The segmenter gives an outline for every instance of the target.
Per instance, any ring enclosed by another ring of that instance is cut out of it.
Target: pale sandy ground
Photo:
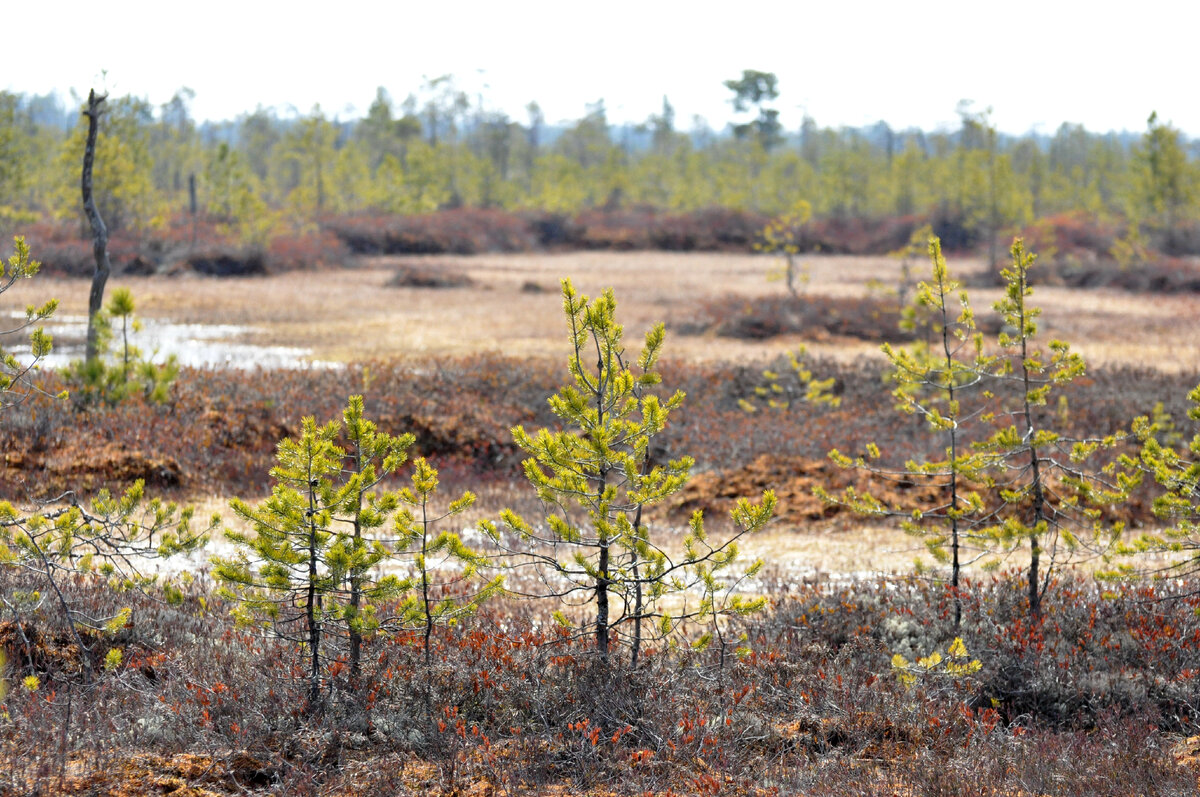
[[[749,298],[782,293],[782,285],[764,279],[773,259],[756,255],[600,252],[412,258],[373,258],[347,270],[300,272],[239,281],[197,277],[112,279],[108,287],[128,286],[136,296],[140,316],[188,323],[248,325],[247,342],[308,348],[314,360],[344,361],[374,357],[420,359],[484,352],[563,359],[564,330],[558,281],[568,275],[580,291],[592,295],[612,286],[631,348],[653,322],[686,323],[703,302],[732,295]],[[1034,300],[1045,309],[1042,324],[1047,336],[1066,338],[1091,364],[1116,363],[1178,371],[1200,371],[1200,349],[1195,343],[1200,316],[1200,297],[1135,295],[1114,291],[1087,291],[1048,287],[1036,289]],[[862,574],[907,571],[921,545],[894,528],[786,528],[776,525],[745,547],[748,556],[760,556],[801,579],[815,573]],[[676,335],[669,337],[667,356],[692,361],[763,361],[803,343],[816,355],[843,358],[878,355],[877,344],[856,341],[806,342],[791,337],[762,342]],[[899,263],[884,257],[813,256],[806,259],[811,277],[808,293],[849,296],[866,294],[871,280],[893,283]],[[88,282],[39,278],[21,283],[3,296],[4,312],[54,296],[61,300],[60,314],[84,314]],[[466,272],[475,283],[469,288],[437,290],[385,287],[396,263],[446,266]],[[974,306],[981,315],[1001,295],[998,289],[970,289]],[[983,267],[979,260],[950,259],[951,273],[962,277]],[[202,503],[231,517],[223,498],[213,496]],[[528,282],[543,288],[540,293],[522,289]]]
[[[765,565],[760,578],[743,585],[742,592],[774,594],[782,587],[814,583],[839,585],[868,584],[879,579],[911,574],[918,559],[931,578],[949,579],[949,567],[938,565],[928,554],[921,539],[909,535],[894,526],[879,524],[815,524],[798,527],[775,523],[757,533],[739,539],[740,556],[737,571],[760,558]],[[495,520],[499,509],[507,504],[500,495],[486,497],[467,516],[445,521],[434,532],[453,531],[478,550],[496,553],[472,523],[483,516]],[[210,555],[231,556],[236,551],[219,531],[205,550],[153,566],[169,574],[185,570],[200,573],[208,571]],[[211,495],[196,502],[197,516],[206,518],[214,512],[221,514],[226,527],[244,530],[247,525],[232,513],[225,498]],[[682,558],[683,527],[651,526],[652,540],[677,561]],[[1112,566],[1100,557],[1080,551],[1072,555],[1063,550],[1061,562],[1089,574]],[[1028,547],[1023,546],[999,559],[1000,570],[1025,570],[1029,564]],[[1142,556],[1133,561],[1140,569],[1153,570],[1168,565],[1168,558]],[[964,551],[964,574],[969,577],[986,577]],[[410,574],[411,557],[400,557],[387,571]],[[718,525],[710,529],[710,542],[718,544],[727,537],[728,530]],[[536,525],[540,519],[535,512],[527,512],[525,518]],[[508,577],[514,587],[522,583],[519,572]],[[1043,574],[1052,557],[1044,551],[1042,561]]]
[[[914,558],[922,554],[924,548],[919,541],[896,528],[883,525],[848,528],[831,525],[814,525],[799,529],[776,523],[756,534],[744,536],[740,543],[743,560],[747,563],[762,558],[769,569],[792,582],[839,576],[870,578],[876,575],[902,573],[912,570]],[[489,516],[493,520],[506,504],[499,495],[482,497],[477,510],[464,517],[446,521],[436,531],[448,530],[464,534],[464,540],[474,536],[470,530],[472,521]],[[245,531],[247,525],[233,514],[225,497],[207,496],[194,502],[198,518],[207,518],[215,512],[221,515],[225,526]],[[657,542],[672,554],[680,554],[683,528],[653,527]],[[203,567],[210,553],[230,555],[233,547],[218,533],[207,551],[188,560],[192,567]],[[723,531],[715,527],[711,534],[712,541],[723,539]],[[524,515],[531,523],[539,520],[535,513],[529,512]]]

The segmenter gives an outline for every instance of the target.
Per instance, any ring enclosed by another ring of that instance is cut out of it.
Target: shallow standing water
[[[157,320],[140,320],[140,329],[129,333],[129,345],[137,347],[146,358],[159,365],[173,354],[180,365],[195,368],[278,369],[334,368],[335,363],[310,359],[311,349],[276,345],[265,346],[245,341],[256,332],[253,327],[224,324],[188,324]],[[86,316],[56,316],[40,324],[54,339],[54,350],[40,362],[42,368],[61,368],[84,356],[87,322]],[[29,362],[28,330],[0,335],[0,345],[14,353],[21,362]],[[120,357],[122,342],[120,326],[114,326],[112,352]],[[14,312],[15,325],[23,321],[24,313]]]

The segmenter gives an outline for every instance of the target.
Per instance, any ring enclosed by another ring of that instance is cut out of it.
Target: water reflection
[[[182,324],[159,320],[141,319],[141,329],[130,334],[130,342],[154,363],[162,363],[173,353],[180,365],[195,368],[276,369],[336,368],[336,363],[309,359],[312,350],[298,347],[257,345],[238,340],[254,332],[252,327],[218,324]],[[54,337],[54,348],[51,354],[42,360],[42,368],[60,368],[84,356],[87,322],[85,316],[57,316],[40,324]],[[29,362],[28,329],[20,333],[0,335],[0,344],[13,353],[23,362]],[[114,350],[120,346],[120,330],[115,328]],[[24,313],[15,312],[11,314],[18,324],[24,319]]]

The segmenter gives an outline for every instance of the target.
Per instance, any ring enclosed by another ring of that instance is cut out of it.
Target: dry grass
[[[689,322],[703,302],[732,295],[750,298],[781,293],[783,287],[764,278],[771,259],[752,255],[645,252],[585,252],[581,253],[436,257],[438,265],[466,273],[474,285],[446,290],[385,287],[397,265],[424,265],[428,257],[384,257],[367,259],[354,269],[289,273],[235,281],[189,276],[174,278],[122,278],[111,283],[132,288],[143,316],[192,323],[229,323],[254,327],[247,342],[310,348],[313,359],[345,361],[375,357],[415,359],[482,352],[560,359],[563,347],[558,281],[568,275],[580,290],[592,296],[607,287],[615,289],[625,324],[633,337],[661,319],[670,325]],[[1200,297],[1184,295],[1150,297],[1114,291],[1039,287],[1034,300],[1044,307],[1043,327],[1048,334],[1070,340],[1092,364],[1154,364],[1169,371],[1200,369],[1200,355],[1192,344],[1200,311]],[[809,293],[836,296],[864,296],[872,279],[888,284],[896,278],[897,261],[884,257],[817,256],[806,258],[811,277]],[[763,360],[803,343],[794,336],[758,341],[674,335],[670,342],[670,355],[690,362]],[[17,285],[9,294],[17,307],[55,295],[62,301],[61,313],[82,314],[86,300],[86,280],[38,280]],[[834,340],[807,344],[813,353],[845,360],[877,352],[872,342]],[[1001,295],[998,289],[973,289],[973,303],[981,314]],[[952,271],[962,278],[983,267],[977,259],[951,261]],[[528,290],[528,283],[542,287],[542,292]]]

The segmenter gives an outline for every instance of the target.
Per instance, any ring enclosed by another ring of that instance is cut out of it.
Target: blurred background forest
[[[133,96],[110,96],[98,145],[96,188],[101,213],[115,234],[111,247],[117,273],[151,273],[184,269],[221,274],[250,273],[334,263],[352,254],[506,251],[566,248],[750,251],[771,217],[811,218],[793,241],[800,250],[868,254],[896,250],[923,224],[931,224],[948,249],[996,253],[1013,234],[1023,234],[1046,260],[1128,269],[1200,255],[1200,144],[1149,112],[1144,132],[1099,133],[1065,122],[1052,134],[1003,135],[992,125],[990,109],[961,101],[957,129],[894,130],[884,121],[868,127],[831,129],[806,116],[799,129],[785,129],[778,119],[780,84],[773,73],[748,70],[712,89],[731,102],[738,121],[714,131],[702,119],[678,120],[669,99],[641,124],[610,125],[603,100],[569,123],[549,124],[535,101],[518,120],[458,88],[453,76],[435,77],[399,101],[381,87],[363,118],[340,119],[318,108],[288,115],[260,107],[228,122],[197,121],[189,109],[195,94],[185,87],[160,107]],[[0,234],[24,233],[50,271],[90,274],[91,256],[79,201],[78,177],[87,121],[58,96],[1,92],[0,97]]]

